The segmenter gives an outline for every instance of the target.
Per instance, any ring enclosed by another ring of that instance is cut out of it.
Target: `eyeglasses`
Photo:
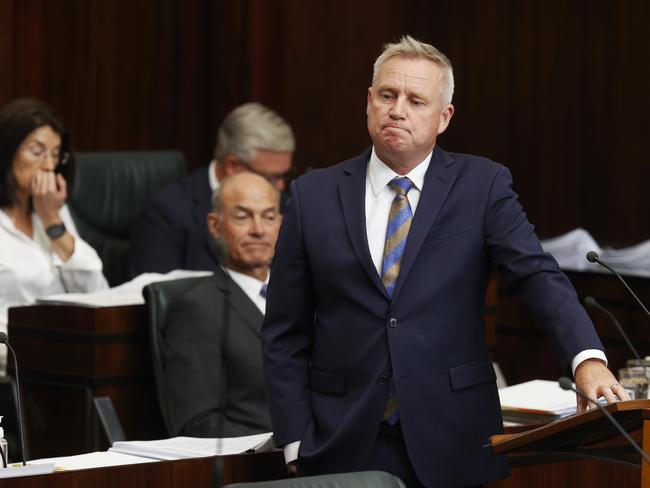
[[[57,162],[57,169],[59,169],[67,164],[69,159],[69,152],[60,152],[57,150],[48,153],[46,149],[39,145],[28,146],[22,147],[22,150],[34,159],[41,165],[47,159],[48,155],[55,161]]]

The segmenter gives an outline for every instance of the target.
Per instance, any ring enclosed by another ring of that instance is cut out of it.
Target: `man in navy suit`
[[[145,272],[165,273],[175,269],[204,270],[213,271],[219,263],[219,257],[207,228],[206,219],[211,209],[211,194],[219,187],[219,181],[228,176],[244,171],[256,173],[266,177],[281,193],[285,188],[284,178],[291,168],[295,142],[292,130],[288,123],[274,111],[258,103],[246,103],[236,108],[228,114],[219,128],[213,161],[209,165],[194,172],[182,182],[173,184],[155,197],[143,211],[134,229],[131,241],[129,273],[133,277]]]
[[[481,157],[445,152],[436,145],[437,136],[446,130],[452,116],[453,73],[448,59],[435,48],[408,37],[387,46],[376,62],[367,101],[367,123],[373,146],[359,156],[332,167],[308,173],[291,185],[291,197],[277,244],[262,333],[265,380],[276,445],[283,446],[290,471],[305,474],[381,469],[399,475],[410,486],[474,486],[508,476],[507,460],[484,447],[492,435],[503,431],[494,371],[484,339],[484,296],[489,277],[495,267],[553,339],[568,369],[574,372],[577,385],[594,398],[603,394],[608,401],[628,397],[607,368],[602,345],[572,287],[551,256],[544,253],[512,189],[510,173],[505,167]]]

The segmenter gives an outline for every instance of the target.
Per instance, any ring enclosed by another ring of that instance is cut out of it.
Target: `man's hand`
[[[292,461],[286,465],[288,477],[296,477],[300,476],[300,472],[299,467],[298,460],[293,460],[295,461]]]
[[[602,396],[610,403],[620,400],[623,401],[631,399],[625,390],[619,383],[603,362],[597,359],[587,359],[579,364],[575,371],[576,387],[589,397],[596,399]],[[587,400],[577,396],[577,412],[583,412],[588,409]],[[590,407],[596,407],[590,402]]]

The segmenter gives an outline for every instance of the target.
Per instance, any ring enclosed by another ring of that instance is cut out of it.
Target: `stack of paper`
[[[621,274],[645,277],[650,277],[650,240],[631,247],[619,249],[602,249],[585,229],[578,228],[564,235],[554,238],[541,241],[543,249],[554,257],[562,269],[573,271],[583,271],[607,273],[609,272],[597,263],[589,263],[586,259],[586,255],[590,250],[598,253],[602,261],[612,266]]]
[[[209,438],[177,437],[168,439],[148,441],[127,441],[115,442],[109,451],[161,460],[169,460],[222,455],[239,454],[253,451],[257,452],[272,449],[272,432],[262,434],[232,438]]]
[[[143,288],[151,283],[191,277],[207,276],[213,273],[206,271],[175,270],[165,274],[155,273],[148,273],[142,274],[130,281],[116,287],[89,293],[71,293],[52,295],[38,298],[36,302],[47,304],[64,304],[91,307],[123,306],[144,304],[144,299],[142,295]]]
[[[544,423],[575,413],[577,404],[575,392],[562,390],[556,381],[533,380],[527,382],[499,389],[499,394],[503,416],[505,421],[527,424]]]
[[[590,251],[594,251],[601,255],[602,250],[598,245],[590,234],[584,229],[578,228],[568,233],[558,237],[541,241],[544,251],[550,253],[555,258],[562,269],[577,271],[600,271],[600,266],[595,263],[589,263],[586,259],[586,254]]]
[[[79,455],[51,458],[47,458],[27,461],[29,465],[53,464],[57,471],[63,471],[84,469],[135,464],[157,462],[155,459],[132,456],[119,453],[98,451]]]

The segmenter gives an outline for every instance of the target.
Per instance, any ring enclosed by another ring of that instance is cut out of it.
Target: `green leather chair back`
[[[227,484],[224,488],[406,488],[401,479],[388,473],[381,471],[365,471],[361,472],[356,472],[326,475],[301,477],[259,482],[243,483]]]
[[[186,173],[186,163],[183,154],[178,151],[134,151],[132,152],[83,152],[75,154],[76,164],[75,185],[69,200],[69,206],[75,223],[82,238],[95,248],[103,262],[104,273],[110,285],[115,286],[128,280],[128,255],[131,232],[143,208],[155,194],[170,184],[183,178]]]
[[[171,423],[169,399],[165,378],[165,370],[161,354],[162,341],[166,316],[170,304],[178,297],[204,280],[211,279],[211,275],[187,278],[152,283],[144,287],[143,294],[147,308],[149,335],[154,373],[159,404],[168,435],[174,435],[171,431]]]

